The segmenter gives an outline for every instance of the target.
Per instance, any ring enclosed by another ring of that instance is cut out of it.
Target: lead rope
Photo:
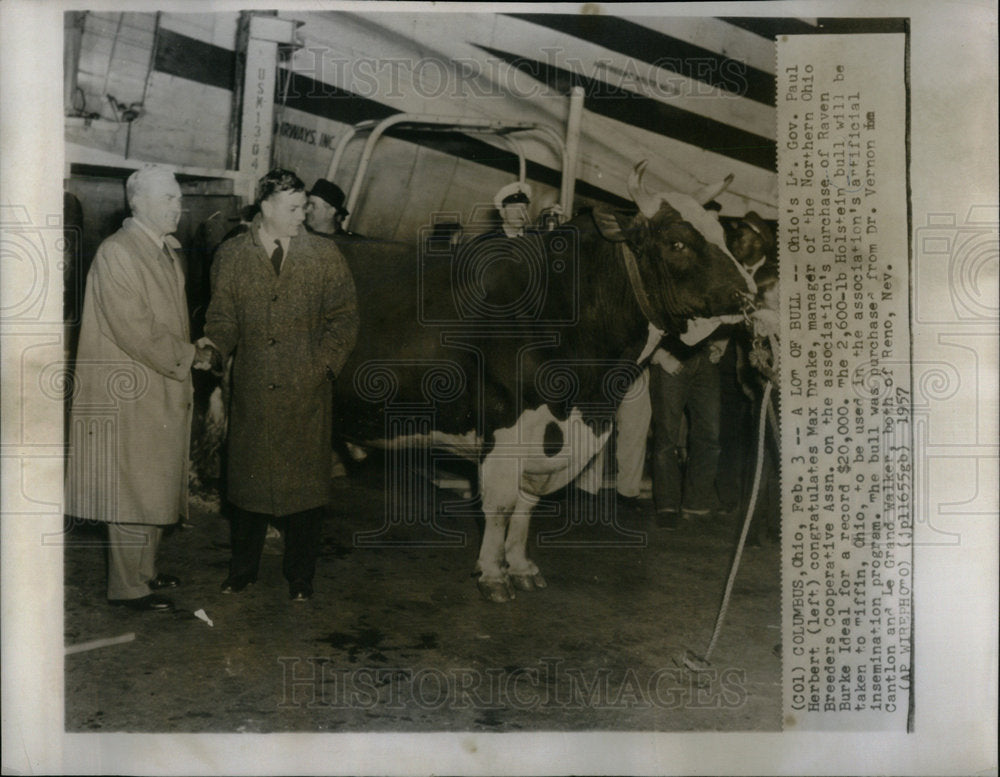
[[[733,587],[758,497],[763,465],[765,437],[765,426],[773,412],[770,405],[770,396],[773,384],[767,379],[761,401],[758,428],[758,439],[753,486],[736,552],[727,582],[722,603],[719,611],[711,640],[703,658],[704,663],[707,664],[718,639],[729,603]]]

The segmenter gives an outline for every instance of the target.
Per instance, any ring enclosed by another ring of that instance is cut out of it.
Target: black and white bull
[[[709,334],[725,315],[739,318],[754,290],[753,283],[725,247],[723,231],[716,218],[702,207],[721,187],[697,195],[644,193],[641,182],[645,161],[633,170],[628,186],[639,213],[603,211],[583,214],[555,231],[522,238],[486,237],[471,241],[450,257],[401,255],[399,246],[378,248],[359,240],[340,243],[355,276],[362,324],[356,349],[338,379],[334,404],[338,427],[347,440],[382,449],[430,444],[476,461],[485,528],[477,564],[480,590],[490,601],[508,601],[515,591],[545,586],[544,577],[526,553],[530,515],[539,498],[569,484],[605,445],[611,433],[610,418],[640,364],[650,355],[662,332],[693,344]],[[425,419],[423,427],[398,422],[410,412]]]

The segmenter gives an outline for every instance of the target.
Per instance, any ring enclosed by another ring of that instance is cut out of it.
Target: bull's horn
[[[701,205],[706,205],[727,189],[734,179],[734,175],[730,173],[723,180],[705,185],[693,193],[692,197]]]
[[[643,160],[635,165],[629,177],[627,186],[629,195],[638,207],[641,213],[648,218],[652,218],[660,208],[660,198],[645,192],[642,185],[642,178],[649,160]]]

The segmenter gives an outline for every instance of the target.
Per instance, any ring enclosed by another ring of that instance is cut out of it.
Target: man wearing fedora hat
[[[342,189],[334,183],[324,179],[318,179],[308,194],[307,219],[306,224],[308,231],[321,236],[326,236],[350,234],[342,226],[343,219],[350,213],[344,205],[346,197]]]
[[[773,262],[775,250],[775,241],[772,230],[764,220],[754,211],[750,211],[735,224],[730,239],[727,243],[730,250],[736,259],[740,261],[752,276],[767,262]]]

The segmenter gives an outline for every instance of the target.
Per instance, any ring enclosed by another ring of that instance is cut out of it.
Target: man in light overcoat
[[[307,197],[304,184],[293,172],[277,169],[261,178],[256,198],[260,209],[249,230],[224,242],[217,251],[212,270],[212,297],[206,316],[205,336],[226,357],[234,353],[228,447],[227,498],[235,509],[231,523],[232,556],[230,572],[222,587],[223,593],[237,593],[256,581],[268,522],[279,518],[286,531],[283,570],[293,601],[310,599],[324,511],[331,494],[332,383],[355,345],[359,323],[354,284],[345,260],[333,241],[304,232]]]
[[[191,366],[205,367],[209,352],[191,343],[179,244],[173,236],[181,214],[181,192],[172,172],[151,166],[130,175],[125,188],[133,216],[99,246],[88,276],[74,377],[66,484],[66,513],[75,517],[107,522],[109,543],[108,601],[147,612],[172,610],[171,600],[153,592],[179,585],[177,577],[156,573],[156,555],[163,529],[187,513],[187,476],[192,404]]]

